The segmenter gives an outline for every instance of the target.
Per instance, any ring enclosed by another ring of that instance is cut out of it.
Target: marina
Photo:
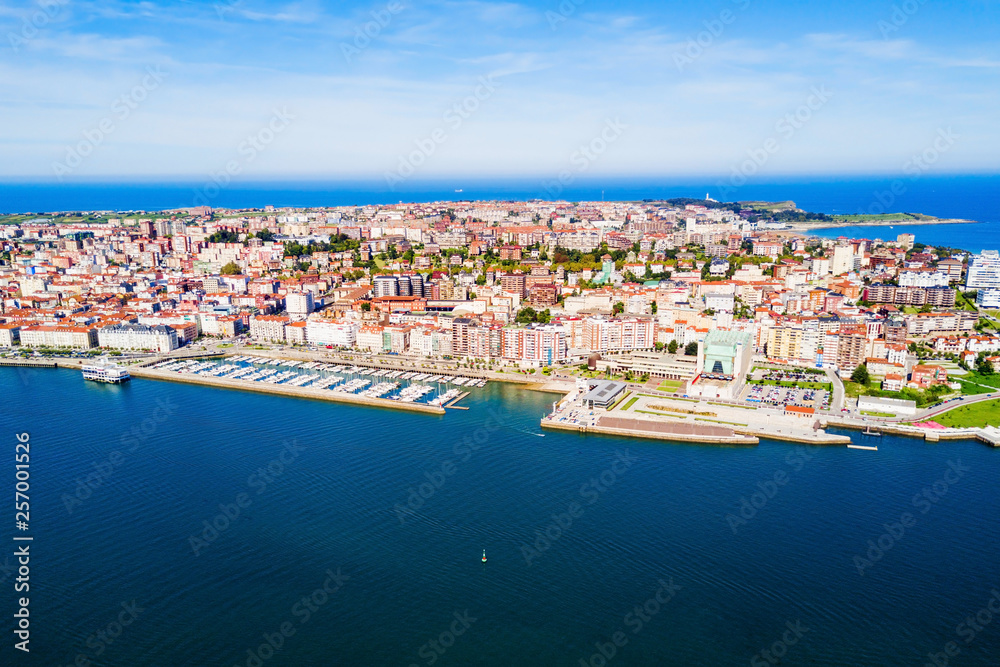
[[[298,390],[321,392],[333,400],[354,396],[355,402],[378,401],[378,405],[391,405],[424,407],[435,411],[461,407],[456,404],[470,393],[459,388],[484,388],[489,381],[484,378],[436,375],[411,371],[309,361],[267,358],[243,354],[220,358],[165,359],[153,362],[138,370],[137,376],[192,380],[197,379],[214,384],[213,380],[224,381],[226,386],[252,387],[256,390],[283,393]]]

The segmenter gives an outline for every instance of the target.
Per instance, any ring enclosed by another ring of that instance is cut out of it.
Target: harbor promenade
[[[626,393],[613,405],[606,409],[584,406],[575,389],[555,405],[553,412],[541,420],[542,427],[593,433],[604,433],[631,437],[661,439],[710,444],[732,444],[753,445],[763,438],[811,444],[841,445],[851,443],[850,436],[826,433],[817,418],[787,414],[782,410],[738,405],[711,401],[647,395],[640,392]]]

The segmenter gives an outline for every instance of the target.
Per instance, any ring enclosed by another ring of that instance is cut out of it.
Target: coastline
[[[880,220],[876,221],[845,221],[817,224],[789,223],[790,229],[778,231],[795,232],[806,232],[819,229],[833,229],[845,227],[881,227],[908,226],[921,226],[947,224],[981,224],[981,221],[955,218],[951,219]]]
[[[542,419],[540,424],[542,428],[575,432],[582,434],[590,433],[644,439],[663,440],[699,444],[708,444],[742,446],[755,446],[760,442],[757,437],[739,434],[728,435],[700,435],[671,432],[639,431],[596,425],[576,425],[558,422],[547,419]]]
[[[835,445],[851,444],[852,436],[815,431],[807,435],[776,430],[752,424],[740,425],[732,424],[713,433],[685,433],[672,429],[668,432],[637,428],[624,428],[598,424],[573,424],[543,417],[540,427],[584,434],[591,433],[643,439],[662,440],[687,443],[744,446],[758,444],[760,438],[796,443]],[[371,398],[314,388],[289,386],[162,371],[144,367],[170,357],[162,357],[127,367],[133,377],[271,394],[292,398],[314,399],[344,404],[386,408],[427,414],[444,415],[447,411],[445,407],[416,403],[405,403],[382,398]],[[923,439],[929,442],[970,439],[995,447],[1000,447],[1000,429],[966,428],[929,429],[887,422],[859,425],[835,415],[821,416],[821,426],[857,431],[872,427],[883,433]],[[79,369],[84,362],[78,359],[0,359],[0,366]],[[545,382],[532,381],[527,378],[490,378],[499,381],[511,381],[527,390],[547,393],[566,394],[567,383],[556,380]],[[219,358],[218,354],[200,354],[188,358]],[[639,419],[651,425],[665,423],[661,420]],[[373,367],[385,367],[375,362],[367,362]],[[670,399],[655,397],[661,401]],[[273,353],[274,358],[282,357]]]

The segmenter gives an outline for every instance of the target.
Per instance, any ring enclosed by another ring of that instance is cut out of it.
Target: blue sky
[[[771,2],[748,0],[689,3],[559,1],[525,2],[325,2],[265,3],[254,0],[170,3],[45,0],[5,3],[0,9],[0,108],[0,179],[162,178],[198,179],[230,169],[233,179],[288,177],[369,179],[454,176],[641,175],[648,176],[838,174],[899,174],[921,154],[926,173],[1000,172],[1000,6],[995,2]]]

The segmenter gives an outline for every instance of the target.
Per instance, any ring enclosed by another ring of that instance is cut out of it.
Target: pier
[[[832,426],[839,428],[862,431],[862,435],[870,435],[872,431],[878,431],[874,435],[889,434],[920,438],[928,442],[937,442],[944,440],[974,439],[994,447],[1000,447],[1000,429],[994,426],[961,428],[949,428],[933,429],[889,422],[868,423],[862,424],[857,421],[839,418],[830,418],[823,422],[823,427]]]

